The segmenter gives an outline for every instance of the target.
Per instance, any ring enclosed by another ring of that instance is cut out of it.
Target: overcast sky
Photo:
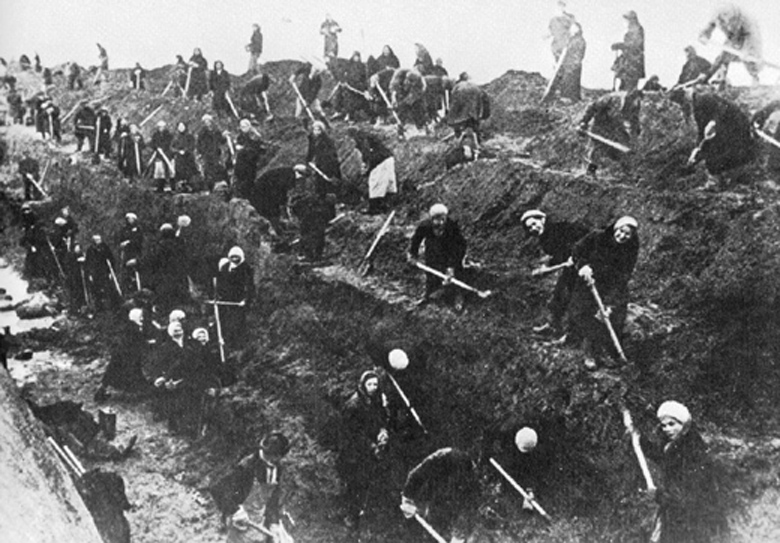
[[[510,69],[542,72],[546,77],[553,68],[546,26],[557,5],[554,0],[101,0],[0,0],[0,55],[8,60],[38,52],[45,66],[72,60],[86,66],[98,63],[96,41],[107,48],[112,68],[132,66],[137,60],[146,68],[172,63],[177,53],[189,58],[194,47],[200,47],[209,64],[222,59],[230,73],[243,73],[247,67],[246,46],[254,21],[262,25],[266,46],[261,60],[299,59],[303,56],[322,55],[322,40],[318,30],[327,10],[341,26],[340,56],[348,56],[354,50],[377,55],[385,43],[392,46],[404,66],[412,65],[415,41],[425,44],[434,58],[441,57],[452,75],[467,70],[478,83],[488,82]],[[719,0],[568,0],[569,9],[582,24],[588,46],[584,65],[583,82],[588,87],[607,88],[612,86],[610,43],[622,40],[626,21],[620,16],[629,9],[636,10],[645,29],[648,74],[658,74],[665,85],[676,80],[684,60],[682,49],[689,44],[696,44],[700,54],[712,60],[718,51],[714,46],[697,45],[697,36],[711,15]],[[738,4],[760,21],[766,59],[780,64],[780,2],[776,0],[741,0]],[[749,81],[742,66],[732,69],[732,80],[739,84]],[[780,71],[765,69],[761,81],[774,84],[780,76]]]

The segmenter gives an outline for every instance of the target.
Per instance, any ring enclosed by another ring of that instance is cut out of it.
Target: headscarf
[[[534,449],[538,442],[538,437],[536,431],[528,427],[523,427],[515,434],[515,444],[520,452],[527,453]]]
[[[238,246],[235,246],[230,249],[228,253],[229,265],[229,269],[232,270],[245,261],[245,255],[243,249]],[[229,259],[233,256],[238,256],[240,260],[239,264],[234,264],[232,260]]]
[[[543,211],[536,209],[525,211],[521,217],[521,224],[525,227],[525,223],[528,219],[535,218],[543,219],[546,218],[546,214]]]
[[[659,420],[663,418],[672,418],[684,426],[686,426],[691,422],[692,418],[690,412],[687,407],[680,403],[675,401],[664,401],[659,407],[657,413],[657,417]]]
[[[429,215],[432,217],[439,215],[448,215],[448,208],[444,204],[438,203],[432,206],[429,211]]]

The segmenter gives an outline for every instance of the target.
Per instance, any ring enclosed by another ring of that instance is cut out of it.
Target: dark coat
[[[368,174],[375,168],[387,159],[393,156],[393,153],[389,150],[380,137],[374,134],[360,131],[356,131],[352,136],[355,142],[355,146],[361,155],[363,162],[366,166]]]
[[[640,104],[639,100],[627,100],[626,93],[618,91],[601,96],[589,105],[580,121],[581,125],[587,125],[593,119],[591,130],[595,133],[617,142],[626,144],[630,142],[631,136],[624,125],[625,121],[630,124],[634,133],[638,134],[640,127],[639,122]]]
[[[119,243],[128,242],[121,250],[125,262],[132,259],[141,259],[143,248],[143,234],[137,223],[132,225],[126,223],[123,226],[119,238]]]
[[[202,156],[204,160],[216,161],[220,160],[222,154],[221,145],[226,143],[225,137],[219,131],[216,127],[210,128],[204,125],[198,133],[196,141],[196,148],[198,153]]]
[[[171,150],[175,164],[175,176],[177,180],[188,180],[199,173],[195,161],[194,153],[195,149],[195,137],[187,131],[183,132],[177,131],[171,142]]]
[[[134,136],[127,132],[120,135],[119,144],[118,167],[126,177],[140,176],[145,166],[142,156],[141,156],[145,147],[145,143],[141,133]]]
[[[659,464],[663,474],[663,483],[656,495],[662,527],[660,543],[708,543],[717,533],[726,531],[725,515],[719,498],[722,494],[715,477],[712,464],[707,455],[705,444],[696,428],[690,428],[674,442],[663,445],[642,438],[642,447],[647,456]]]
[[[108,262],[110,263],[116,273],[116,265],[114,256],[107,244],[104,242],[98,245],[91,245],[86,252],[85,270],[94,283],[112,283]]]
[[[448,124],[455,126],[471,122],[479,122],[490,117],[490,100],[488,94],[482,88],[475,84],[468,81],[461,81],[456,84],[451,93],[450,108],[448,116]]]
[[[244,502],[250,493],[255,480],[261,482],[268,483],[267,476],[267,464],[260,456],[259,451],[245,457],[234,466],[219,476],[209,489],[220,512],[225,516],[229,516],[235,513],[240,505]],[[281,513],[282,489],[278,485],[266,505],[265,524],[278,523]],[[285,470],[280,464],[277,468],[277,481],[282,481]]]
[[[387,428],[388,422],[388,414],[384,405],[384,396],[379,388],[373,398],[369,397],[362,384],[358,388],[346,402],[342,416],[342,430],[340,440],[340,446],[339,463],[343,470],[364,469],[366,463],[372,460],[380,431]]]
[[[244,261],[233,269],[231,271],[229,263],[223,264],[219,269],[217,275],[217,295],[219,300],[224,301],[239,302],[244,301],[247,307],[251,306],[254,296],[254,286],[253,273],[251,267]]]
[[[701,75],[708,74],[712,66],[709,61],[699,56],[695,56],[692,58],[687,59],[683,66],[677,83],[682,84],[687,83],[698,78]]]
[[[247,197],[254,182],[258,169],[258,162],[261,156],[265,151],[262,141],[254,135],[240,132],[235,140],[236,154],[234,169],[234,173],[236,178],[236,192],[241,197]]]
[[[171,232],[160,239],[149,258],[147,265],[147,274],[162,305],[166,308],[187,299],[188,293],[188,282],[187,278],[188,260],[184,243]]]
[[[74,134],[78,139],[87,138],[90,142],[90,148],[92,147],[94,139],[96,123],[96,113],[90,106],[84,106],[74,115]]]
[[[295,76],[294,81],[306,103],[309,104],[316,100],[321,89],[322,83],[322,77],[318,74],[311,75],[311,67],[308,65],[304,65],[294,73]]]
[[[118,334],[115,342],[112,346],[110,360],[106,368],[101,385],[110,386],[120,390],[135,391],[140,391],[146,388],[148,384],[142,370],[142,363],[147,360],[151,353],[151,348],[144,331],[134,323],[128,322],[126,328]]]
[[[449,516],[456,516],[468,509],[476,509],[478,505],[477,500],[479,492],[479,485],[472,460],[466,452],[453,448],[442,448],[432,453],[409,472],[402,491],[402,495],[418,504],[422,502],[432,503],[439,509],[447,512]]]
[[[555,265],[566,261],[572,254],[572,250],[576,243],[588,234],[588,229],[580,224],[561,221],[562,222],[555,222],[547,220],[542,235],[537,238],[544,253],[552,257],[548,265]]]
[[[215,111],[220,112],[230,113],[231,111],[230,105],[226,97],[226,93],[229,92],[231,86],[230,75],[225,69],[218,71],[215,70],[210,73],[209,80],[209,85],[210,89],[213,93],[212,99],[213,103],[212,105]]]
[[[189,96],[194,97],[200,97],[208,92],[208,79],[207,81],[208,64],[205,58],[201,55],[193,55],[189,60],[190,63],[194,63],[195,65],[192,69],[189,92]]]
[[[630,240],[622,244],[618,244],[614,238],[614,223],[604,229],[591,232],[574,245],[572,252],[576,270],[588,264],[593,270],[593,277],[602,298],[607,298],[611,292],[626,291],[638,257],[640,243],[638,233],[634,233]]]
[[[703,139],[707,124],[711,121],[716,121],[716,134],[714,138],[702,144],[699,159],[704,160],[708,171],[715,175],[751,162],[756,157],[757,145],[753,138],[751,122],[748,116],[734,103],[714,94],[704,94],[694,93],[692,99],[693,115],[697,125],[699,142]]]
[[[295,185],[296,179],[294,169],[290,167],[281,167],[266,171],[254,182],[251,192],[248,196],[249,201],[260,215],[270,220],[279,219],[283,207],[288,203],[288,193]]]
[[[340,163],[334,142],[328,134],[324,133],[317,137],[312,134],[308,135],[308,149],[306,159],[307,163],[311,162],[315,164],[319,170],[332,179],[341,179]]]
[[[447,268],[453,268],[457,271],[462,268],[462,262],[466,252],[467,244],[456,221],[447,218],[444,227],[444,233],[439,237],[434,234],[432,222],[429,218],[418,225],[412,238],[409,251],[413,257],[417,258],[421,243],[425,240],[425,260],[427,265],[444,272]]]
[[[623,42],[613,44],[612,49],[622,51],[615,61],[613,68],[616,77],[622,80],[638,80],[645,77],[644,33],[643,27],[637,22],[630,22],[629,27],[623,39]]]
[[[166,128],[159,130],[155,130],[152,134],[150,142],[150,146],[155,152],[158,148],[163,151],[170,160],[171,158],[171,145],[173,138],[173,134]]]
[[[258,55],[262,54],[263,50],[263,35],[260,29],[255,29],[252,34],[248,47],[250,52],[254,54]]]

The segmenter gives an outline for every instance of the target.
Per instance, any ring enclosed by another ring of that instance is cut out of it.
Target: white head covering
[[[251,129],[251,122],[247,119],[242,119],[239,123],[239,127],[242,128]]]
[[[665,401],[659,407],[657,413],[657,418],[660,419],[669,417],[679,422],[684,425],[687,425],[691,420],[691,414],[687,407],[680,403],[675,401]]]
[[[204,122],[208,120],[213,120],[213,116],[209,114],[204,114],[202,117],[202,121]]]
[[[140,325],[143,317],[143,310],[140,308],[134,308],[129,311],[128,317],[130,321]]]
[[[137,220],[137,216],[135,213],[129,212],[127,214],[126,212],[125,218],[128,220]]]
[[[191,335],[192,339],[197,339],[200,334],[203,333],[206,335],[207,341],[209,337],[208,331],[207,329],[203,327],[199,327],[199,328],[194,329]]]
[[[174,336],[174,332],[177,328],[183,330],[183,328],[181,322],[177,321],[173,321],[171,322],[170,322],[167,328],[167,332],[169,336],[173,338]]]
[[[228,253],[228,258],[235,256],[238,256],[240,260],[239,264],[243,263],[245,259],[245,255],[243,249],[238,246],[233,246]],[[230,265],[233,266],[232,260]]]
[[[526,453],[531,451],[537,446],[538,438],[536,431],[528,427],[524,427],[516,433],[515,439],[515,443],[520,452]]]
[[[539,218],[541,219],[546,218],[546,214],[543,211],[536,209],[525,211],[521,217],[521,224],[525,225],[525,223],[528,219],[535,218]]]
[[[162,120],[161,120],[156,123],[157,128],[158,127],[164,127],[166,126],[166,122]]]
[[[429,211],[429,215],[432,217],[439,215],[448,215],[448,209],[445,205],[441,203],[437,203],[432,206]]]
[[[614,228],[616,231],[624,226],[628,226],[634,229],[638,229],[638,223],[636,219],[630,216],[623,216],[616,221]]]
[[[169,323],[179,322],[186,318],[186,315],[184,311],[180,309],[174,309],[169,315]]]

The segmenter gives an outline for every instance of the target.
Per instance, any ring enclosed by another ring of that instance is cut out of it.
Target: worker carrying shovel
[[[587,157],[587,174],[594,177],[604,157],[621,163],[624,168],[628,166],[624,158],[632,151],[629,145],[640,133],[639,116],[643,91],[636,90],[629,92],[619,91],[610,93],[600,97],[589,105],[580,121],[578,133],[589,138]]]

